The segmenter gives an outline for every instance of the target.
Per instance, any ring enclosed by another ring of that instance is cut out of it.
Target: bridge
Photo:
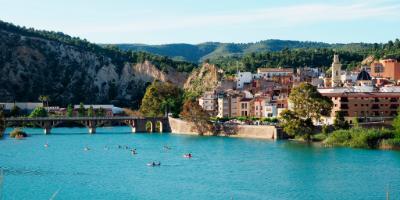
[[[124,124],[131,127],[132,133],[141,132],[170,132],[170,128],[169,123],[167,117],[149,118],[138,117],[130,116],[117,116],[113,117],[39,117],[35,118],[23,117],[19,117],[5,118],[5,127],[22,127],[27,124],[32,124],[36,126],[44,129],[44,134],[50,134],[52,128],[57,127],[63,124],[70,123],[74,123],[82,125],[88,128],[89,133],[92,134],[96,133],[96,128],[109,124],[117,123],[120,124]]]

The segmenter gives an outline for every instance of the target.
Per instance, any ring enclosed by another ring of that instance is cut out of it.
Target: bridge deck
[[[5,118],[6,123],[7,122],[23,122],[42,121],[96,121],[94,120],[103,121],[114,121],[129,120],[133,120],[144,119],[142,120],[149,119],[165,119],[163,118],[148,118],[132,116],[118,116],[116,117],[39,117],[35,118],[23,117],[19,117]]]

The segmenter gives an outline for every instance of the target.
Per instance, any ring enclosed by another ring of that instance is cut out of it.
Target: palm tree
[[[49,96],[45,95],[40,95],[38,99],[40,101],[41,101],[44,106],[44,107],[48,107],[48,103],[50,100]]]

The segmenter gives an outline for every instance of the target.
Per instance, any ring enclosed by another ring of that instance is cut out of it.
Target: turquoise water
[[[0,140],[0,166],[4,172],[4,181],[1,194],[3,199],[51,199],[53,195],[56,199],[280,199],[386,199],[386,190],[390,190],[391,199],[400,199],[400,152],[338,148],[324,148],[284,141],[278,142],[259,140],[216,137],[202,137],[165,134],[129,134],[129,127],[100,128],[95,136],[87,134],[87,130],[82,128],[63,128],[53,129],[53,135],[43,135],[41,129],[24,129],[32,136],[23,140],[6,139]],[[129,150],[119,149],[118,145],[137,148],[138,154],[133,157]],[[152,161],[159,161],[163,164],[159,167],[150,167],[145,164]],[[181,155],[190,151],[195,156],[191,159],[186,159]],[[171,150],[162,149],[164,145],[171,146]],[[82,150],[87,146],[92,150],[86,151]],[[46,143],[50,144],[48,148],[43,147]]]

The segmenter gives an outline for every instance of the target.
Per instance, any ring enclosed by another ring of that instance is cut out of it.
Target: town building
[[[210,113],[210,114],[214,114],[214,113],[217,109],[217,96],[215,92],[213,91],[207,91],[209,92],[205,92],[202,97],[200,97],[198,101],[200,106],[206,111]]]
[[[293,76],[294,72],[295,71],[291,68],[258,68],[257,70],[257,74],[262,78],[263,78],[267,80],[273,80],[274,77],[286,77]]]
[[[236,79],[237,77],[236,84],[237,82],[236,88],[238,89],[242,89],[246,83],[250,83],[253,79],[253,74],[250,72],[242,72],[238,71]]]
[[[400,87],[396,86],[378,88],[374,86],[372,78],[364,67],[358,75],[354,86],[347,87],[325,88],[319,88],[318,91],[324,96],[331,98],[333,104],[333,108],[330,116],[325,119],[325,123],[332,124],[337,111],[344,114],[346,120],[353,124],[355,120],[362,122],[392,120],[394,116],[396,116],[400,101]]]
[[[396,81],[400,80],[400,62],[394,59],[385,59],[383,60],[378,61],[380,62],[375,62],[371,64],[371,76],[378,78],[387,78],[387,79]]]
[[[399,106],[400,100],[400,92],[350,92],[348,93],[323,93],[323,95],[331,98],[333,102],[333,107],[331,115],[331,120],[326,121],[331,124],[335,116],[336,112],[343,112],[345,119],[353,124],[356,119],[360,122],[391,120],[397,115],[397,110]]]
[[[253,112],[251,113],[254,113],[253,117],[262,118],[265,116],[265,112],[264,108],[266,104],[266,101],[267,99],[263,97],[256,97],[255,99],[254,97],[253,106]]]
[[[223,118],[226,117],[236,117],[240,116],[238,109],[240,99],[241,99],[243,94],[240,94],[239,92],[232,90],[227,90],[226,92],[222,92],[218,94],[218,98],[217,103],[218,110],[217,117]]]
[[[246,117],[254,116],[253,115],[253,108],[252,108],[254,104],[254,100],[250,98],[241,98],[239,102],[239,108],[238,110],[239,116]]]

